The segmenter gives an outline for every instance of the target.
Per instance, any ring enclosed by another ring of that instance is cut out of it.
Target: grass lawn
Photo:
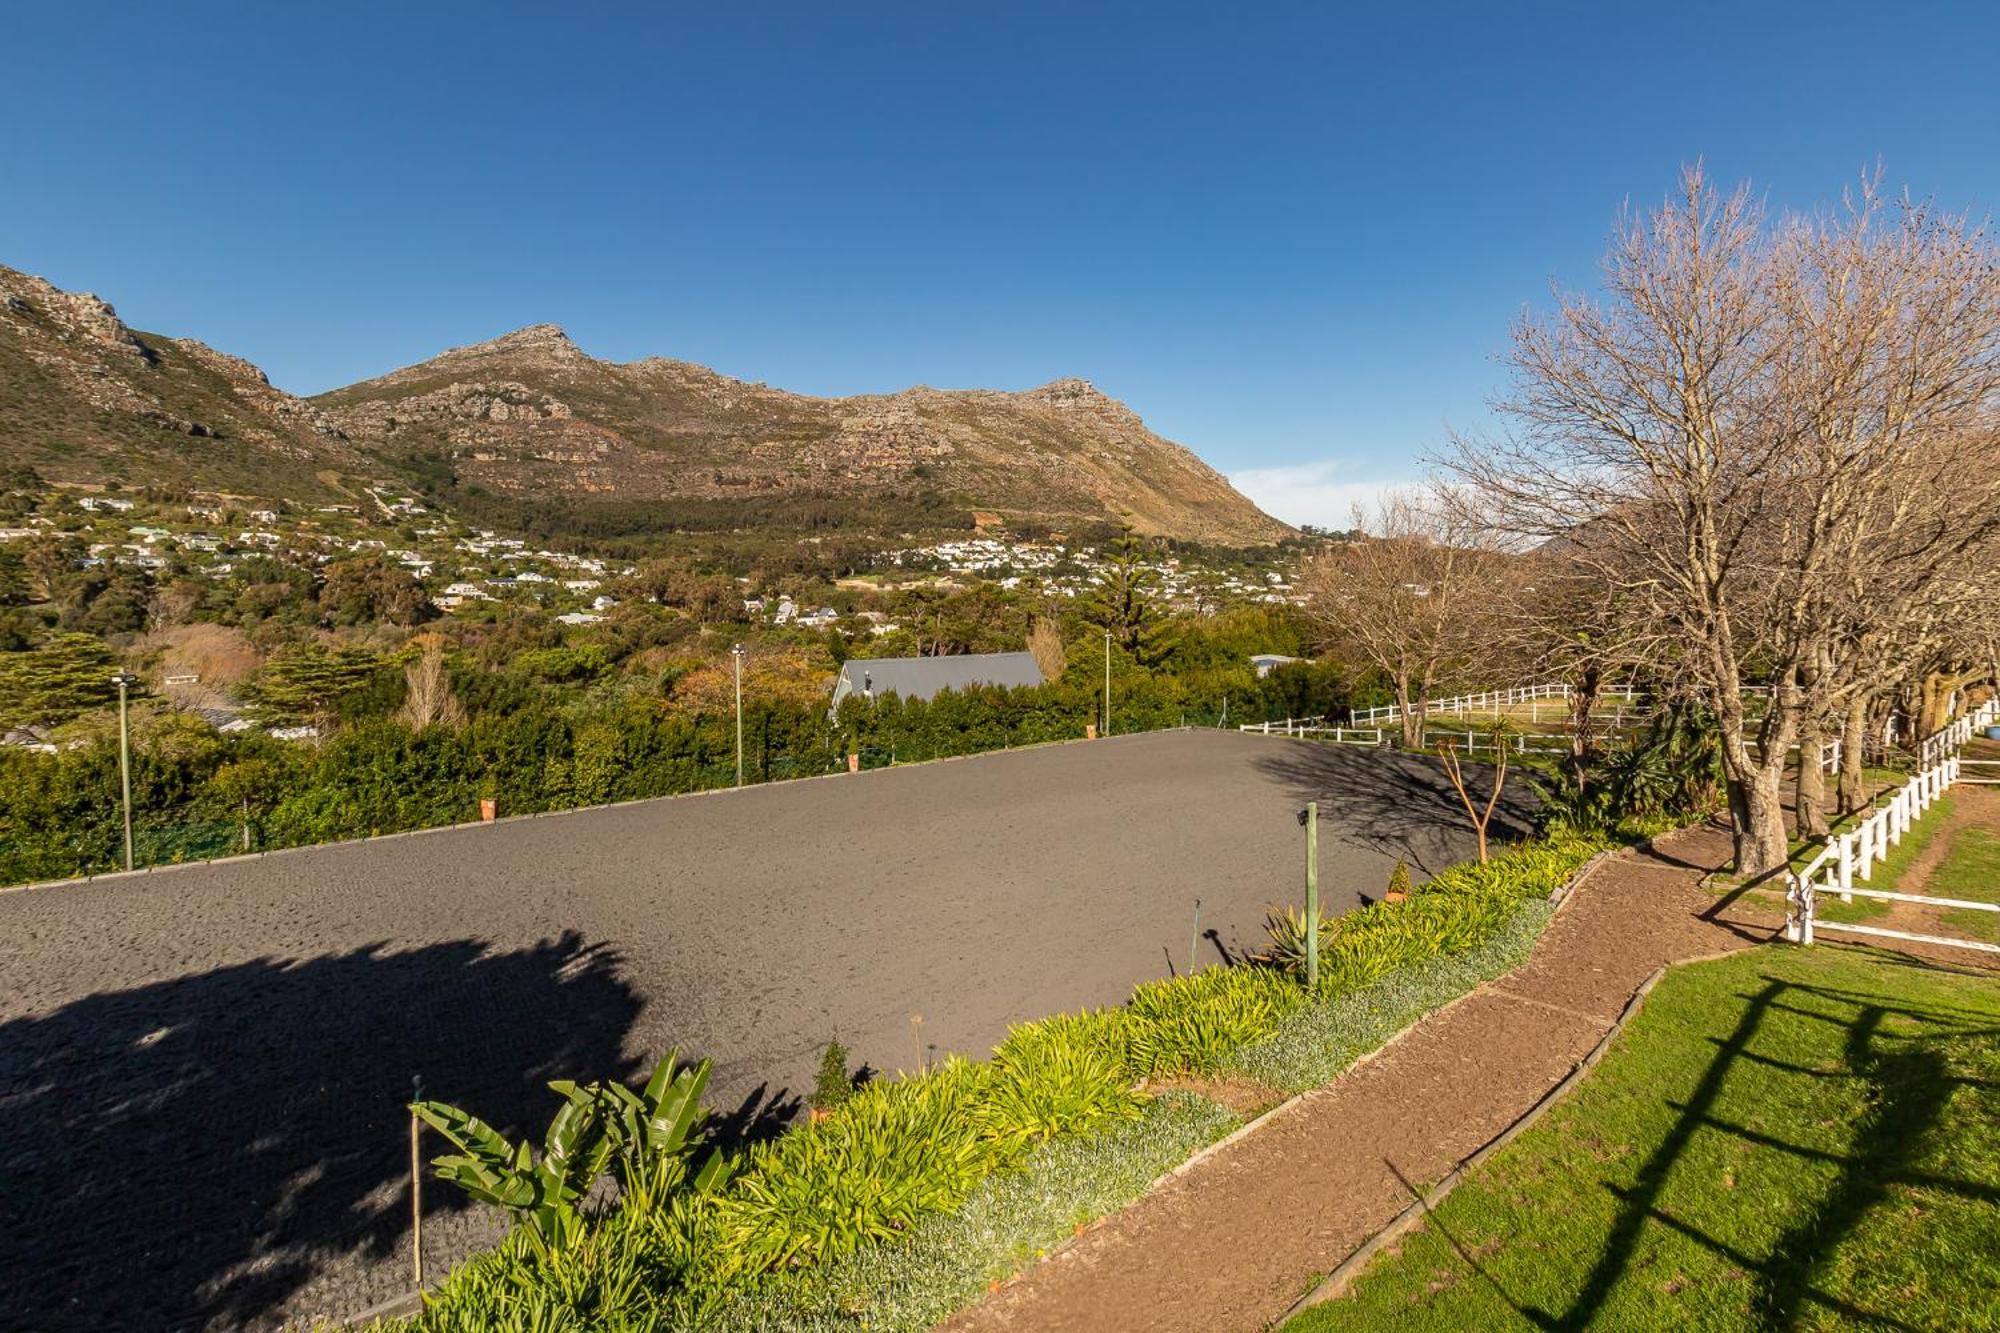
[[[1286,1326],[1295,1333],[1390,1329],[1614,1328],[2000,1329],[2000,1025],[2000,982],[1931,970],[1890,954],[1841,948],[1771,946],[1670,972],[1600,1065],[1571,1096],[1469,1178],[1396,1253],[1379,1258],[1344,1298],[1313,1308]]]
[[[1961,829],[1950,847],[1945,860],[1933,871],[1926,892],[1934,896],[2000,904],[2000,835],[1978,826]],[[2000,942],[2000,914],[1969,909],[1947,909],[1941,918],[1948,931],[1990,942]]]

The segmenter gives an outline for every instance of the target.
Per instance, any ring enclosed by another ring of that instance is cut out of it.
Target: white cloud
[[[1358,504],[1371,511],[1382,494],[1409,486],[1413,482],[1390,480],[1362,481],[1341,479],[1342,465],[1332,460],[1311,463],[1241,470],[1229,476],[1232,485],[1268,513],[1287,522],[1343,530],[1351,525],[1353,507]]]

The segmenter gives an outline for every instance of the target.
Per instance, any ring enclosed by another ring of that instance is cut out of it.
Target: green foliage
[[[1115,1030],[1100,1014],[1065,1016],[1014,1027],[992,1058],[993,1076],[978,1113],[985,1133],[1011,1150],[1044,1142],[1054,1137],[1092,1132],[1108,1122],[1137,1116],[1141,1102],[1128,1086],[1125,1063],[1116,1044],[1104,1039]]]
[[[977,1110],[991,1073],[984,1067],[953,1060],[921,1077],[863,1088],[830,1120],[800,1127],[776,1141],[751,1148],[731,1189],[716,1205],[725,1271],[755,1271],[823,1261],[895,1237],[921,1216],[953,1208],[1005,1155],[983,1134]]]
[[[1385,900],[1391,899],[1395,895],[1408,895],[1412,890],[1412,880],[1406,860],[1399,857],[1393,869],[1385,890]]]
[[[1466,862],[1447,868],[1404,902],[1375,904],[1347,914],[1337,937],[1326,947],[1321,972],[1322,989],[1329,992],[1363,987],[1394,972],[1438,956],[1468,952],[1499,932],[1521,902],[1553,893],[1602,845],[1572,837],[1515,847],[1485,863]]]
[[[1157,595],[1157,575],[1147,563],[1144,546],[1128,532],[1110,543],[1091,603],[1091,616],[1096,623],[1112,634],[1115,644],[1135,660],[1151,666],[1165,654],[1165,619]]]
[[[327,725],[340,701],[366,687],[370,678],[385,667],[385,659],[376,653],[356,648],[328,649],[315,644],[271,658],[244,691],[262,718],[275,725]]]
[[[1238,1124],[1231,1112],[1203,1097],[1177,1092],[1146,1102],[1133,1118],[1118,1120],[1090,1137],[1052,1139],[1023,1160],[1018,1170],[994,1173],[981,1182],[956,1210],[919,1219],[896,1244],[863,1248],[833,1262],[734,1288],[717,1313],[713,1327],[726,1333],[762,1333],[779,1328],[797,1333],[841,1333],[861,1329],[922,1333],[978,1298],[990,1285],[1071,1235],[1077,1226],[1135,1200],[1153,1180]]]
[[[1271,944],[1262,957],[1296,980],[1306,977],[1310,949],[1308,943],[1308,918],[1304,908],[1287,907],[1267,913],[1264,927]],[[1321,965],[1325,963],[1327,946],[1340,930],[1339,918],[1322,916],[1319,923],[1318,940]]]
[[[1303,1002],[1298,987],[1274,969],[1242,966],[1211,968],[1188,977],[1142,984],[1122,1011],[1126,1069],[1134,1077],[1149,1078],[1181,1073],[1216,1073],[1236,1049],[1268,1031],[1280,1016]]]
[[[539,1253],[566,1246],[580,1237],[584,1223],[577,1206],[603,1170],[612,1152],[611,1140],[589,1097],[570,1084],[563,1105],[545,1133],[539,1152],[525,1140],[515,1145],[480,1119],[452,1106],[433,1102],[414,1103],[411,1110],[451,1142],[458,1152],[432,1159],[436,1174],[481,1201],[506,1209]]]
[[[825,1045],[810,1100],[810,1105],[820,1112],[830,1112],[851,1099],[855,1091],[854,1077],[849,1068],[849,1056],[846,1048],[835,1036]]]
[[[533,1250],[542,1257],[575,1244],[586,1232],[580,1203],[609,1165],[616,1163],[621,1184],[638,1212],[663,1209],[684,1192],[705,1193],[727,1175],[722,1157],[712,1152],[698,1169],[690,1164],[702,1145],[700,1096],[709,1075],[708,1061],[677,1071],[677,1052],[667,1054],[641,1093],[619,1085],[551,1083],[564,1102],[546,1131],[538,1151],[525,1140],[516,1145],[476,1117],[456,1107],[429,1101],[412,1104],[413,1113],[444,1135],[458,1151],[433,1160],[437,1174],[479,1200],[506,1209]]]
[[[1991,982],[1871,952],[1775,945],[1671,970],[1588,1078],[1527,1131],[1467,1176],[1426,1225],[1372,1265],[1348,1294],[1286,1325],[1297,1333],[1379,1329],[1448,1330],[1522,1327],[1525,1308],[1545,1327],[1743,1330],[1781,1328],[1991,1329],[2000,1325],[2000,1269],[1977,1256],[2000,1253],[2000,1157],[1991,1089],[2000,1078],[2000,993]]]
[[[1546,902],[1531,899],[1519,905],[1489,938],[1464,954],[1436,956],[1397,969],[1360,988],[1320,991],[1308,1003],[1279,1019],[1272,1031],[1233,1054],[1228,1068],[1273,1088],[1295,1092],[1325,1085],[1354,1062],[1430,1011],[1524,962],[1554,909]]]
[[[334,627],[386,623],[401,626],[414,625],[434,614],[422,585],[407,569],[377,554],[334,562],[328,566],[318,599],[323,620]]]
[[[115,669],[115,660],[100,640],[89,634],[65,632],[51,635],[28,650],[0,655],[0,730],[22,726],[50,726],[67,720],[116,697],[111,677]]]

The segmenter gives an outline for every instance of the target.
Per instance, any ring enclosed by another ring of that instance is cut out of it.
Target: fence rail
[[[1385,736],[1382,728],[1329,726],[1323,716],[1239,725],[1238,731],[1251,734],[1273,735],[1324,740],[1346,744],[1379,745],[1384,744]]]
[[[1955,783],[2000,781],[1964,777],[1964,765],[1996,762],[1963,759],[1958,753],[1977,731],[2000,719],[2000,699],[1994,699],[1949,724],[1920,743],[1919,754],[1924,767],[1859,825],[1833,838],[1805,867],[1789,875],[1785,939],[1811,945],[1818,929],[1998,953],[2000,945],[1818,918],[1818,899],[1823,894],[1837,894],[1843,902],[1858,897],[2000,912],[2000,904],[1938,898],[1857,887],[1857,880],[1865,882],[1924,812]]]

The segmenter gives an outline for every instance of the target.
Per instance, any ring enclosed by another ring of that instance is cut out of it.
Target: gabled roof
[[[980,685],[1011,687],[1043,685],[1044,676],[1031,653],[1017,652],[925,657],[851,659],[844,664],[835,685],[832,706],[835,711],[849,694],[898,695],[905,699],[929,699],[941,691]]]

